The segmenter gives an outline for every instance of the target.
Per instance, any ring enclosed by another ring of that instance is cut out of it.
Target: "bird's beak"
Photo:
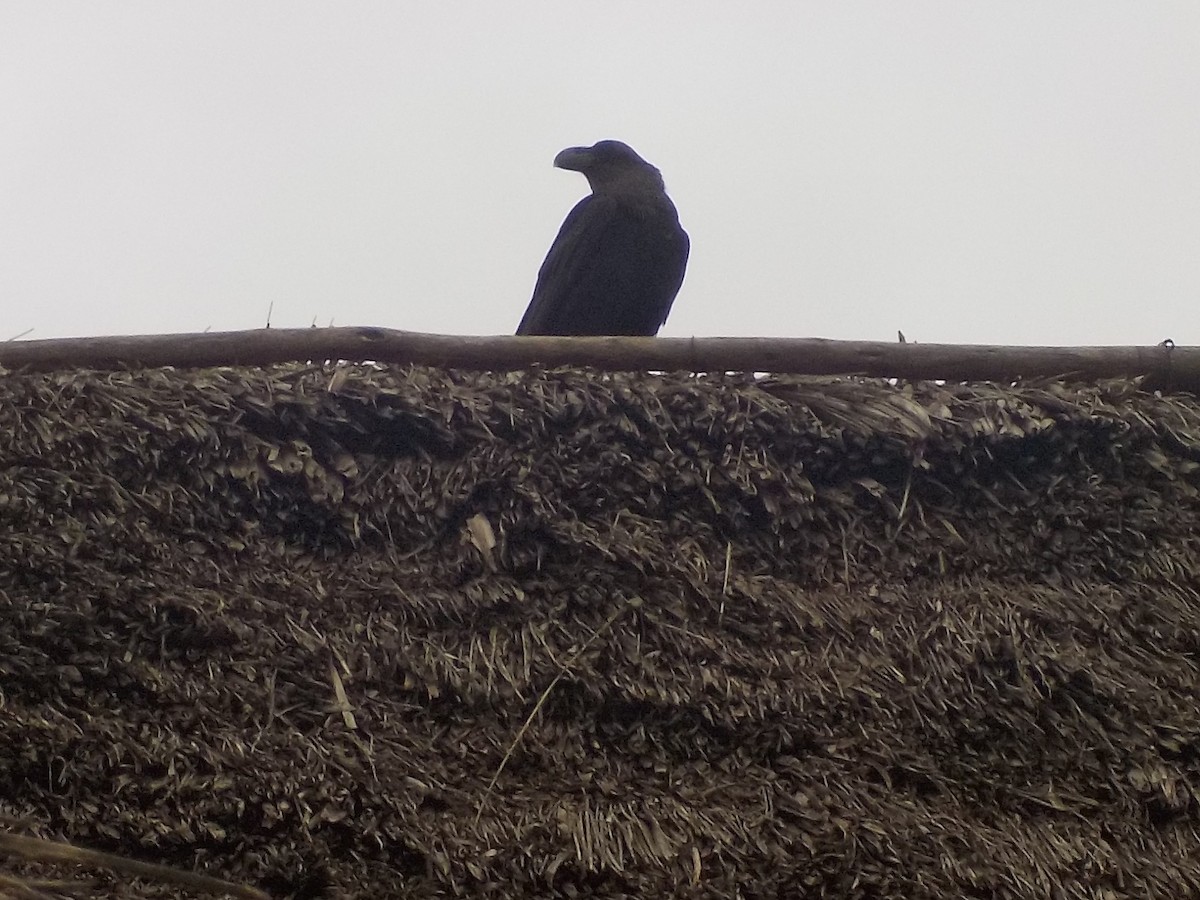
[[[591,160],[591,147],[571,147],[563,150],[555,156],[553,163],[555,167],[563,169],[582,172]]]

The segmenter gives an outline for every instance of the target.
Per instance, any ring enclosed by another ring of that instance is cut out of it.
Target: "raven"
[[[655,335],[665,321],[684,276],[690,245],[689,237],[679,224],[677,209],[666,194],[661,173],[624,143],[606,139],[592,146],[563,149],[554,159],[555,167],[582,172],[593,191],[569,212],[541,267],[531,301],[517,329],[517,335]]]

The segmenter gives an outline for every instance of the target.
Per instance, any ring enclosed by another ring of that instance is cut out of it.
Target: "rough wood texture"
[[[507,372],[535,366],[585,366],[614,371],[756,371],[819,375],[848,374],[957,381],[1003,381],[1061,375],[1081,380],[1148,375],[1161,386],[1195,390],[1200,384],[1200,347],[1176,347],[1169,343],[1150,347],[1020,347],[836,341],[821,339],[765,338],[583,338],[437,335],[370,327],[341,327],[318,329],[277,329],[173,335],[117,336],[0,343],[0,366],[42,371],[77,367],[103,369],[169,366],[184,368],[230,365],[264,365],[303,360],[373,361]]]

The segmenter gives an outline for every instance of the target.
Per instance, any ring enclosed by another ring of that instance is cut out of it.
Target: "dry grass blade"
[[[521,741],[556,686],[564,676],[571,672],[571,668],[587,649],[610,629],[612,625],[630,610],[640,606],[640,602],[632,601],[613,613],[562,665],[559,671],[539,696],[533,708],[514,737],[480,799],[473,824],[477,825],[490,798],[495,786],[513,754],[520,745]]]
[[[13,877],[0,874],[0,900],[56,900],[55,896],[42,890],[40,884]]]
[[[248,900],[270,900],[269,895],[255,888],[236,884],[201,874],[78,847],[70,844],[23,836],[0,833],[0,852],[18,855],[30,860],[45,862],[65,863],[110,869],[152,881],[183,886],[195,892],[220,896],[231,896]]]

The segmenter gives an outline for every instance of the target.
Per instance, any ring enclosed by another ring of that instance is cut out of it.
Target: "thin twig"
[[[477,810],[473,825],[477,825],[499,778],[516,749],[558,682],[569,672],[570,668],[588,648],[591,644],[608,631],[617,620],[627,612],[640,606],[640,600],[634,599],[616,611],[562,664],[559,672],[538,698],[532,710],[518,731],[487,787]]]

